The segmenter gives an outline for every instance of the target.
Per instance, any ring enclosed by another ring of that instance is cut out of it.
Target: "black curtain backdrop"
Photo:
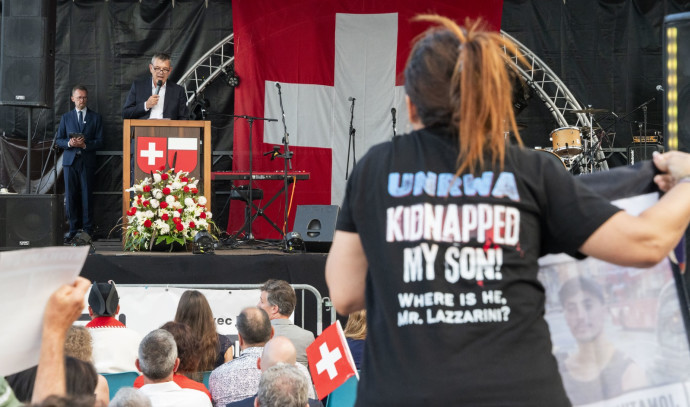
[[[560,78],[584,108],[589,105],[616,113],[619,118],[603,112],[594,116],[597,122],[612,133],[604,143],[604,147],[627,147],[632,141],[633,134],[639,134],[638,124],[643,121],[643,110],[632,111],[637,107],[650,99],[655,98],[648,106],[648,130],[663,130],[663,94],[656,90],[656,86],[662,84],[662,28],[664,15],[690,10],[690,0],[576,0],[563,1],[523,0],[504,0],[502,29],[520,41],[543,60]],[[559,127],[542,102],[535,97],[529,99],[529,105],[516,119],[528,127],[520,133],[528,146],[550,147],[549,133]],[[625,157],[614,153],[609,159],[609,166],[626,164]]]
[[[114,1],[78,0],[58,0],[57,15],[55,83],[55,101],[53,109],[33,109],[32,138],[38,143],[53,137],[62,114],[72,108],[69,98],[71,87],[79,81],[89,88],[89,107],[104,115],[105,151],[121,152],[121,107],[133,80],[148,74],[148,61],[156,50],[172,54],[173,72],[170,79],[176,81],[208,50],[232,32],[232,13],[230,0],[176,0],[174,8],[171,0],[118,0]],[[661,130],[663,117],[661,95],[655,89],[662,81],[662,24],[664,15],[690,10],[690,0],[504,0],[502,29],[515,37],[541,58],[562,80],[583,106],[607,109],[622,117],[644,102],[655,97],[648,110],[648,128]],[[96,215],[97,237],[103,237],[117,225],[121,206],[121,157],[101,156],[96,199],[99,210]],[[203,95],[211,102],[209,118],[212,122],[212,142],[214,150],[232,150],[232,122],[224,114],[233,113],[233,89],[216,79]],[[528,127],[521,132],[528,146],[550,147],[549,133],[558,127],[541,101],[534,96],[517,120]],[[596,114],[597,122],[615,134],[605,146],[621,148],[629,145],[643,113],[637,110],[624,121],[607,114]],[[0,184],[16,191],[22,191],[22,176],[11,181],[13,167],[25,172],[21,164],[24,152],[11,151],[12,147],[22,143],[5,143],[0,156]],[[8,137],[26,140],[28,108],[1,106],[0,111],[0,127]],[[219,224],[227,224],[226,195],[214,195],[214,215]],[[32,155],[32,179],[40,177],[44,154]],[[221,159],[214,164],[214,171],[231,169],[230,159]],[[608,159],[611,166],[626,164],[623,155],[614,154]],[[227,190],[227,184],[215,184],[216,192]]]
[[[108,1],[82,0],[57,0],[55,83],[55,99],[52,109],[33,109],[32,134],[34,142],[50,141],[56,132],[62,114],[73,108],[70,98],[71,88],[77,83],[83,83],[89,90],[89,107],[100,113],[104,120],[104,151],[122,152],[122,128],[121,109],[132,82],[137,78],[149,75],[148,64],[154,52],[165,52],[171,54],[173,69],[169,80],[177,81],[195,62],[215,45],[232,33],[232,13],[230,0],[176,0],[173,5],[170,0],[128,0]],[[99,156],[96,195],[96,235],[103,238],[118,224],[121,208],[122,157]],[[203,94],[211,103],[208,119],[212,120],[212,142],[214,150],[232,150],[232,128],[229,118],[212,113],[233,113],[233,90],[218,79]],[[0,127],[8,138],[27,139],[28,107],[0,106]],[[20,154],[2,154],[0,166],[0,184],[22,192],[25,169],[23,150]],[[34,153],[32,157],[32,179],[40,178],[43,165]],[[231,164],[227,158],[216,162],[215,170],[231,169]],[[7,169],[21,165],[20,175],[12,178],[13,172]],[[63,182],[60,178],[58,191],[64,190]]]

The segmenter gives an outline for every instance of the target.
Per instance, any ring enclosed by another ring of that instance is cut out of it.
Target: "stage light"
[[[288,233],[285,238],[285,252],[305,252],[305,246],[304,242],[300,233],[294,231]]]
[[[240,79],[239,78],[232,67],[231,66],[227,72],[225,72],[225,81],[227,85],[233,88],[239,86]]]
[[[690,108],[690,12],[667,15],[664,20],[664,45],[663,50],[664,64],[663,62],[665,83],[664,90],[665,103],[664,114],[666,147],[671,150],[690,151],[690,116],[685,114]]]
[[[209,232],[205,231],[200,231],[194,236],[193,243],[193,254],[213,254],[215,250],[215,241]]]

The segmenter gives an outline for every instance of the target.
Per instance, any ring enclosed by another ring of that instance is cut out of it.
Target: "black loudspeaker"
[[[62,221],[64,213],[63,195],[38,195],[0,194],[0,250],[11,250],[25,248],[41,247],[62,245],[63,241],[62,228]]]
[[[0,105],[30,106],[51,108],[54,98],[54,74],[56,18],[56,0],[3,0],[2,5],[2,39],[0,49]]]
[[[655,151],[664,152],[664,148],[662,144],[650,143],[645,144],[643,143],[636,143],[630,144],[627,148],[628,164],[632,165],[638,162],[646,160],[651,160],[652,156]]]
[[[666,142],[666,147],[671,150],[678,150],[690,152],[690,97],[690,12],[667,15],[664,20],[664,31],[663,35],[664,41],[663,57],[664,89],[664,115]]]
[[[301,205],[297,207],[293,231],[300,233],[305,244],[306,250],[312,252],[328,252],[332,243],[339,210],[338,205]]]

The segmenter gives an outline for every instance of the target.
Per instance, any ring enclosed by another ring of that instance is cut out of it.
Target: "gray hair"
[[[166,53],[158,52],[153,55],[150,64],[153,65],[154,65],[156,59],[160,60],[161,61],[171,61],[171,59],[170,55]]]
[[[110,407],[152,407],[152,403],[147,395],[132,387],[121,387],[108,405]]]
[[[292,286],[287,281],[274,279],[269,279],[261,286],[260,290],[267,292],[267,300],[269,304],[277,306],[280,314],[286,316],[290,316],[295,309],[297,300],[296,299],[296,294]]]
[[[261,407],[303,407],[307,405],[308,401],[308,392],[309,384],[307,379],[303,373],[294,365],[279,363],[263,372],[260,379],[257,397]]]
[[[158,329],[151,332],[144,337],[140,343],[138,352],[139,366],[143,374],[147,377],[153,380],[160,380],[165,378],[170,375],[173,371],[177,356],[177,347],[173,335],[167,331],[162,329]]]

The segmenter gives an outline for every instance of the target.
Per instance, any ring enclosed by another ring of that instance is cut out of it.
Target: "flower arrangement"
[[[211,212],[206,208],[207,200],[204,196],[199,195],[198,186],[198,180],[188,176],[188,172],[180,171],[176,172],[172,169],[162,168],[128,190],[133,196],[131,205],[127,213],[127,224],[125,232],[125,250],[135,251],[140,250],[151,250],[154,245],[164,244],[172,246],[176,243],[183,246],[188,242],[192,242],[195,236],[199,231],[208,230],[209,225],[213,225]]]

